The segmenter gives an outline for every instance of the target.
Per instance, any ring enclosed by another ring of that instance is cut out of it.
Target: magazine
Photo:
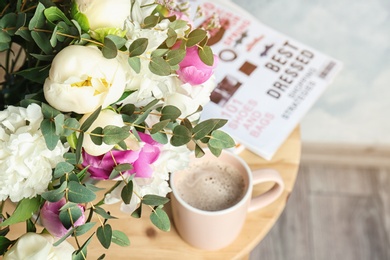
[[[228,123],[222,129],[228,133],[239,143],[269,161],[281,145],[298,125],[302,119],[340,70],[342,66],[341,62],[287,36],[265,25],[237,5],[229,1],[196,0],[189,2],[195,6],[200,6],[205,15],[198,19],[197,27],[205,27],[217,13],[220,21],[220,28],[211,30],[209,42],[214,53],[218,58],[218,65],[216,71],[217,86],[211,94],[211,101],[204,108],[202,115],[202,120],[210,118],[221,118],[228,119]]]

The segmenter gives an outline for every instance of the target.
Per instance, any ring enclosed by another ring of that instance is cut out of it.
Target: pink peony
[[[50,202],[46,201],[41,209],[40,214],[40,220],[43,226],[47,229],[49,233],[56,237],[61,237],[66,234],[69,230],[64,227],[60,220],[59,216],[60,210],[66,203],[65,197],[60,200],[61,201],[55,202]],[[73,223],[75,227],[79,226],[85,223],[84,207],[80,205],[78,205],[83,214]]]
[[[213,66],[209,66],[204,63],[200,58],[198,54],[198,47],[194,46],[186,49],[186,55],[184,59],[179,63],[180,68],[177,72],[180,78],[183,82],[188,83],[192,85],[198,85],[203,83],[207,81],[213,74],[213,70],[216,66],[217,57],[214,54],[214,62]]]
[[[118,164],[129,163],[134,167],[128,171],[122,173],[125,175],[135,174],[135,177],[148,178],[152,176],[153,171],[150,165],[156,161],[160,154],[161,146],[162,145],[152,139],[150,135],[142,133],[138,133],[143,143],[143,147],[136,151],[132,150],[127,150],[123,151],[119,150],[113,150],[102,155],[98,156],[94,156],[90,155],[84,151],[83,154],[83,161],[82,165],[85,167],[89,166],[88,171],[93,179],[107,180],[109,177],[114,167]]]

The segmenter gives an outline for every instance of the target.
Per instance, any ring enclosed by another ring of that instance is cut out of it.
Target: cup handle
[[[248,211],[250,212],[265,207],[273,202],[283,193],[284,189],[284,182],[278,171],[271,169],[261,169],[253,171],[253,185],[266,182],[275,182],[275,185],[269,190],[264,193],[253,198],[250,203]]]

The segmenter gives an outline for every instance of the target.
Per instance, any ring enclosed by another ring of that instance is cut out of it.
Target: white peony
[[[123,29],[124,25],[124,21],[127,19],[130,14],[131,4],[131,0],[77,0],[74,2],[77,4],[78,8],[88,19],[89,24],[91,30],[95,30],[101,28],[116,28]]]
[[[60,162],[64,161],[63,155],[68,149],[60,141],[52,152],[47,147],[42,133],[39,128],[40,124],[43,119],[40,106],[32,104],[26,108],[10,106],[6,109],[0,112],[0,200],[4,200],[9,197],[13,202],[17,202],[24,198],[31,198],[46,191],[49,183],[52,177],[52,169]]]
[[[19,260],[23,259],[36,260],[63,260],[72,259],[72,254],[75,250],[72,245],[65,241],[63,241],[59,246],[53,247],[54,239],[51,235],[47,234],[39,234],[30,232],[21,236],[15,244],[6,252],[4,256],[4,260]]]
[[[118,59],[108,59],[104,58],[100,50],[94,46],[87,46],[71,45],[60,51],[55,57],[52,63],[49,75],[44,84],[44,94],[47,101],[50,105],[59,110],[65,112],[75,112],[81,114],[90,113],[96,110],[100,105],[104,108],[117,101],[123,94],[127,80],[126,73],[122,64]]]

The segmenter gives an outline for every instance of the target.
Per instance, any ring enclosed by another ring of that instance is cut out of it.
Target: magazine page
[[[228,123],[223,129],[242,145],[266,159],[270,160],[281,145],[328,86],[342,66],[340,62],[263,24],[247,12],[232,2],[226,1],[197,0],[190,3],[194,6],[200,6],[204,16],[197,19],[196,27],[203,27],[209,25],[217,13],[220,21],[220,28],[211,30],[209,42],[213,50],[214,54],[218,56],[218,65],[216,70],[217,86],[211,95],[211,101],[204,108],[202,119],[215,118],[223,118],[228,119]]]

